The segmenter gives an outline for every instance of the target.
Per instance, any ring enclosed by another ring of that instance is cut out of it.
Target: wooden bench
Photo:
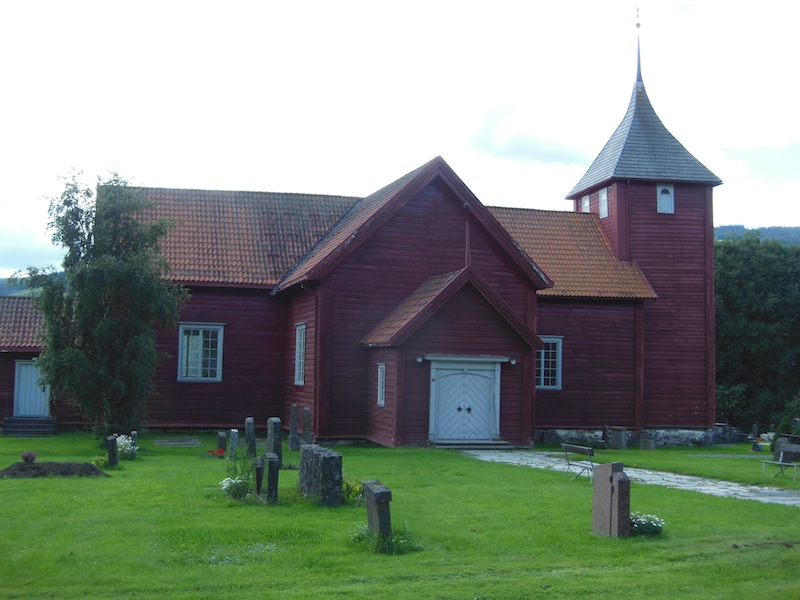
[[[567,463],[567,472],[573,464],[581,469],[572,479],[579,477],[582,473],[586,472],[588,477],[591,479],[593,475],[593,460],[594,452],[592,448],[583,446],[562,443],[561,446],[564,452]],[[571,454],[575,454],[588,457],[589,463],[587,466],[585,459],[578,462],[569,459]]]
[[[784,456],[788,454],[796,454],[800,453],[800,445],[794,444],[786,444],[781,447],[781,451],[777,453],[776,459],[771,461],[762,461],[762,474],[765,474],[766,465],[773,465],[778,467],[778,471],[771,476],[776,477],[779,475],[784,475],[787,469],[792,468],[794,473],[793,476],[793,480],[797,481],[797,470],[800,463],[791,461]]]

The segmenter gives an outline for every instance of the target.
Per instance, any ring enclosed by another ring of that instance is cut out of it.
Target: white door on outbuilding
[[[33,360],[17,360],[15,366],[14,407],[14,416],[49,416],[49,387],[42,387],[39,383],[40,371]]]
[[[431,361],[431,392],[429,438],[433,441],[457,440],[462,441],[487,441],[499,438],[500,372],[500,364],[509,359],[497,357],[438,357],[428,357]]]

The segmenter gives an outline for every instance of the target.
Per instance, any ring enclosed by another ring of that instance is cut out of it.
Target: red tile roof
[[[354,197],[258,192],[222,191],[151,188],[138,188],[154,206],[146,211],[146,218],[165,218],[175,221],[176,227],[162,243],[162,252],[172,268],[171,275],[174,280],[184,283],[225,284],[273,287],[322,238],[359,199]]]
[[[42,331],[44,320],[43,315],[35,305],[34,299],[30,297],[18,297],[0,297],[0,351],[7,352],[41,352],[41,346],[40,335]]]
[[[577,213],[482,207],[439,156],[366,198],[278,193],[139,188],[154,206],[146,212],[147,218],[161,217],[173,220],[177,225],[161,246],[171,267],[173,280],[188,284],[256,286],[281,290],[304,280],[317,278],[386,218],[399,200],[413,194],[433,177],[443,177],[476,205],[474,211],[501,240],[508,240],[509,251],[537,278],[547,285],[548,277],[556,283],[552,289],[538,291],[540,295],[597,298],[654,298],[655,294],[636,264],[617,261],[596,216]]]
[[[603,231],[596,214],[510,208],[488,207],[492,213],[523,249],[542,269],[555,284],[552,288],[539,290],[538,295],[550,297],[618,298],[642,299],[655,298],[656,294],[639,268],[635,263],[619,261]]]

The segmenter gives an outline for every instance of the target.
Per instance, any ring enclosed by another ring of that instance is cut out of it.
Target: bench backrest
[[[589,447],[581,446],[569,444],[561,444],[564,452],[568,452],[585,455],[590,457],[594,456],[593,448]]]
[[[777,462],[796,462],[800,456],[800,445],[788,443],[781,443],[776,445],[775,454],[774,452],[773,460]]]

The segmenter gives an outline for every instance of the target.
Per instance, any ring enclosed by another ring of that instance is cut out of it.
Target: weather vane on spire
[[[637,5],[636,10],[636,27],[638,30],[641,26],[639,14],[639,8]]]

